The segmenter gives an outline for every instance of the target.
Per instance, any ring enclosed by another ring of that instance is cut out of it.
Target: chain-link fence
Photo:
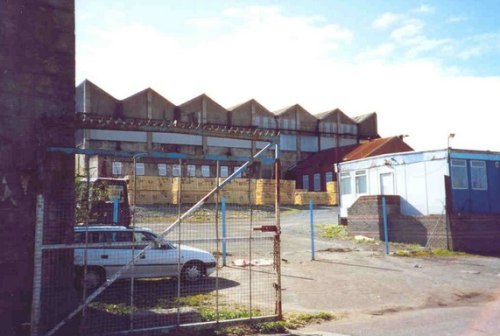
[[[104,334],[126,334],[132,332],[176,330],[180,328],[221,326],[235,322],[275,320],[281,316],[279,225],[279,189],[282,184],[275,179],[257,179],[253,165],[264,165],[256,157],[273,156],[266,148],[247,162],[237,162],[233,168],[225,161],[202,162],[188,159],[154,158],[145,153],[133,155],[127,158],[109,156],[105,158],[82,154],[77,155],[77,175],[75,179],[75,225],[68,226],[73,232],[74,241],[53,240],[48,244],[43,232],[44,222],[52,220],[43,215],[43,199],[39,198],[40,203],[38,216],[32,327],[34,335],[64,334],[65,328],[78,328],[83,335]],[[66,278],[73,273],[75,293],[79,305],[63,315],[58,308],[60,300],[56,278]],[[100,161],[109,163],[111,174],[99,172]],[[273,159],[267,161],[273,171],[279,171],[279,162]],[[124,162],[130,162],[133,171],[124,170]],[[153,171],[150,166],[157,167],[156,174],[146,174]]]

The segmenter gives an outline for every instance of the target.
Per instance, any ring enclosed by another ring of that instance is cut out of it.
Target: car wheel
[[[78,279],[77,283],[79,288],[85,288],[90,290],[95,289],[101,285],[105,280],[105,271],[99,268],[88,268],[85,276],[82,268],[81,270]]]
[[[204,273],[204,269],[203,265],[199,262],[188,262],[183,268],[181,272],[181,279],[186,282],[189,283],[193,283],[197,282],[203,277]]]

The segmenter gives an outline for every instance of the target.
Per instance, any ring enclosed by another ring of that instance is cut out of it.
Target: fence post
[[[113,210],[113,223],[114,225],[118,225],[119,211],[119,198],[117,197],[115,197],[113,201],[114,205]]]
[[[34,260],[33,292],[31,312],[31,336],[39,336],[39,327],[41,312],[41,303],[42,269],[42,255],[43,235],[44,213],[44,199],[42,195],[37,195],[36,206],[36,216],[35,237]]]
[[[309,202],[310,216],[310,225],[311,245],[311,260],[315,260],[315,250],[314,231],[314,204],[312,199],[311,198]]]
[[[226,243],[227,234],[226,227],[226,200],[224,196],[222,196],[221,201],[222,222],[222,248],[223,266],[226,266],[226,254],[227,256]]]
[[[389,253],[389,245],[388,232],[388,228],[386,202],[386,198],[384,197],[382,197],[382,208],[383,212],[384,230],[384,235],[385,245],[386,255],[390,254]]]

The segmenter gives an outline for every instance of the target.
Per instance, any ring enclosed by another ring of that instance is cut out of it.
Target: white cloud
[[[411,11],[418,13],[423,13],[425,14],[430,13],[434,13],[435,9],[436,8],[424,4],[413,10]]]
[[[187,21],[187,23],[195,26],[202,27],[213,27],[218,26],[221,24],[221,20],[218,18],[192,18]]]
[[[408,38],[413,37],[422,33],[423,27],[424,26],[423,22],[417,19],[408,19],[410,20],[406,20],[404,24],[391,32],[390,37],[398,41],[403,41]]]
[[[393,13],[391,12],[386,12],[377,18],[373,21],[372,26],[377,29],[385,29],[389,28],[400,21],[403,17],[402,15]]]
[[[451,24],[464,22],[470,20],[465,16],[451,16],[446,19],[446,23],[450,23]]]
[[[127,23],[91,28],[83,41],[77,34],[77,81],[88,78],[117,98],[124,98],[150,86],[178,105],[204,92],[226,107],[254,98],[272,111],[298,102],[311,112],[316,113],[338,107],[351,116],[378,111],[380,135],[411,134],[407,141],[417,149],[444,148],[449,132],[457,133],[453,147],[500,150],[500,138],[487,135],[496,133],[497,123],[487,121],[500,112],[500,97],[497,92],[500,85],[500,77],[485,78],[465,77],[459,74],[451,75],[437,63],[415,59],[391,64],[376,57],[396,53],[395,43],[381,44],[359,62],[353,60],[341,62],[331,52],[348,44],[354,37],[350,30],[314,17],[286,16],[277,8],[228,9],[221,18],[222,24],[238,16],[238,25],[209,40],[195,41],[188,44],[180,37],[146,26]],[[394,34],[398,41],[415,40],[409,47],[436,48],[441,42],[430,39],[422,39],[421,22],[403,22],[404,29]]]

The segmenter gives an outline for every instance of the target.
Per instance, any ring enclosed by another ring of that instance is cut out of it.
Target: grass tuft
[[[320,227],[321,231],[320,236],[323,238],[328,238],[332,239],[335,238],[344,239],[348,237],[348,232],[345,226],[343,225],[323,225],[321,226]]]

